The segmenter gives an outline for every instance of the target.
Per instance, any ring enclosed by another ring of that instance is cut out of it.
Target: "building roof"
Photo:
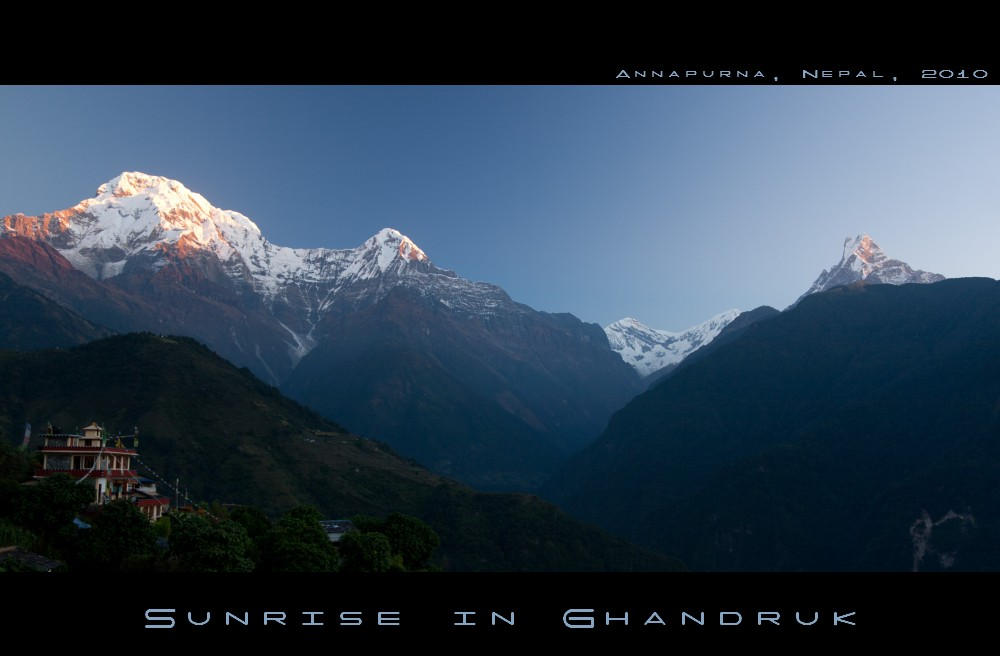
[[[50,572],[62,566],[63,562],[50,559],[44,556],[26,550],[18,546],[9,546],[5,547],[0,547],[0,567],[11,568],[18,570],[30,570],[42,572]]]
[[[354,527],[351,520],[341,519],[339,520],[322,520],[318,523],[328,532],[346,532]]]

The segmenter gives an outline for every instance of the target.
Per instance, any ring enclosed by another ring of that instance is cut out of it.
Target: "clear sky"
[[[291,246],[354,247],[382,227],[395,227],[413,239],[435,263],[468,278],[500,284],[514,299],[545,311],[566,311],[602,325],[627,315],[667,331],[683,329],[723,310],[769,304],[783,309],[808,287],[821,270],[839,261],[843,238],[867,231],[890,256],[947,276],[1000,276],[1000,87],[626,87],[467,87],[0,87],[0,215],[60,210],[94,194],[96,187],[126,169],[178,179],[218,207],[240,211],[253,219],[271,242]]]

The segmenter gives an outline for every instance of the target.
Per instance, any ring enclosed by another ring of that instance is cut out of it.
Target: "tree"
[[[339,563],[338,553],[319,523],[322,517],[316,508],[309,506],[299,506],[287,512],[278,522],[271,532],[266,544],[265,567],[271,571],[292,572],[328,572],[337,570]]]
[[[440,544],[439,536],[425,523],[417,518],[399,513],[394,513],[383,519],[366,516],[356,516],[351,521],[360,534],[380,534],[388,539],[393,557],[400,560],[402,568],[410,570],[427,569],[431,557]],[[356,547],[352,545],[347,548],[352,549]]]
[[[91,521],[91,528],[83,532],[81,539],[80,552],[71,558],[72,563],[82,567],[105,570],[112,569],[131,569],[144,562],[148,565],[156,551],[156,534],[146,516],[131,502],[124,500],[118,500],[103,506],[100,511]]]
[[[35,535],[25,529],[15,525],[5,520],[0,519],[0,547],[5,546],[17,546],[30,551],[34,549],[38,539]]]
[[[74,480],[62,473],[43,479],[39,484],[28,487],[19,486],[13,516],[14,523],[27,528],[38,535],[45,537],[54,537],[73,520],[94,498],[94,487],[86,482],[77,485]]]
[[[17,483],[30,479],[32,466],[32,454],[20,448],[16,448],[8,444],[4,439],[0,438],[0,480],[7,480]]]
[[[259,541],[267,535],[272,530],[272,525],[270,520],[265,513],[256,507],[248,506],[240,506],[233,509],[229,512],[229,518],[243,526],[252,540]]]
[[[342,559],[342,571],[349,572],[385,572],[393,569],[394,561],[390,541],[384,534],[377,532],[370,532],[350,531],[343,536],[338,544]],[[401,560],[397,556],[396,563],[401,567]]]
[[[272,524],[270,520],[264,512],[257,508],[248,506],[240,506],[229,511],[229,518],[242,526],[246,531],[252,542],[252,546],[247,555],[255,562],[255,569],[262,565],[267,547],[267,543],[271,536]]]
[[[212,572],[248,572],[254,570],[254,563],[251,557],[252,543],[243,526],[233,520],[218,520],[191,514],[177,513],[172,518],[169,557],[175,567],[183,571]]]
[[[162,516],[152,524],[153,530],[157,537],[169,539],[171,530],[171,523],[169,514]]]
[[[417,518],[398,513],[394,513],[387,517],[379,531],[387,537],[394,553],[401,556],[404,566],[410,570],[427,568],[431,557],[440,544],[440,540],[437,534],[425,523]]]
[[[17,513],[19,506],[19,499],[23,488],[21,487],[19,483],[13,480],[0,478],[0,517],[10,517]]]

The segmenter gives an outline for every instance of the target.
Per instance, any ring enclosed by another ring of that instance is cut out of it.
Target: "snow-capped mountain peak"
[[[399,284],[427,290],[433,287],[448,291],[441,303],[485,313],[506,297],[502,291],[486,285],[462,280],[452,272],[435,267],[414,241],[395,228],[383,228],[355,248],[293,248],[269,242],[250,218],[238,212],[216,208],[205,197],[176,180],[135,171],[125,171],[99,186],[94,197],[83,200],[70,208],[38,216],[12,215],[0,219],[0,236],[15,235],[44,241],[54,248],[77,269],[97,280],[113,279],[124,274],[154,275],[172,264],[177,265],[164,275],[194,290],[206,280],[218,287],[197,294],[214,294],[220,288],[244,298],[250,308],[261,301],[268,311],[280,313],[277,323],[290,338],[289,347],[295,362],[315,344],[311,331],[338,299],[358,303],[375,302]]]
[[[155,176],[135,171],[130,172],[123,172],[97,188],[98,200],[103,200],[110,196],[119,197],[127,197],[145,193],[163,193],[169,191],[178,194],[191,195],[192,193],[180,182],[160,176]]]
[[[853,238],[845,238],[841,262],[846,263],[851,269],[859,272],[863,278],[867,278],[879,265],[889,259],[880,248],[866,233]]]
[[[630,317],[625,317],[608,325],[605,330],[613,329],[617,331],[622,330],[634,330],[653,331],[657,333],[664,333],[667,331],[657,331],[648,327],[637,319]]]
[[[163,256],[171,250],[212,252],[223,261],[231,260],[234,254],[254,250],[253,242],[263,242],[259,227],[241,213],[215,208],[201,195],[190,190],[178,181],[139,172],[124,172],[99,186],[95,197],[83,200],[73,207],[39,217],[12,216],[4,219],[4,231],[46,240],[78,269],[97,279],[104,279],[120,275],[129,263],[155,269],[165,264]]]
[[[812,285],[796,302],[811,294],[828,290],[836,286],[849,284],[860,281],[897,285],[909,283],[933,283],[944,279],[943,275],[913,269],[906,263],[899,260],[890,259],[868,234],[861,234],[853,238],[845,237],[841,261],[829,270],[824,270]]]
[[[367,240],[364,247],[379,249],[378,258],[380,268],[384,270],[397,256],[409,261],[424,261],[428,260],[426,255],[410,238],[393,228],[384,228]]]
[[[106,208],[125,209],[147,209],[155,213],[161,226],[168,229],[190,230],[203,223],[216,223],[244,229],[259,235],[261,229],[247,217],[239,213],[216,208],[203,196],[190,190],[178,181],[160,176],[154,176],[139,172],[124,172],[98,187],[96,197],[82,201],[78,207],[96,212]],[[141,215],[134,212],[130,214],[138,219]]]
[[[626,317],[608,325],[605,329],[611,348],[615,351],[642,376],[647,376],[667,366],[678,363],[692,352],[714,340],[724,328],[740,314],[740,310],[732,309],[717,315],[702,323],[680,332],[673,332],[651,328],[634,318]]]
[[[198,253],[213,254],[234,278],[242,279],[267,296],[274,296],[290,283],[345,283],[352,280],[366,280],[390,271],[405,272],[409,263],[430,262],[426,254],[409,238],[394,228],[384,228],[355,249],[295,249],[276,245],[265,239],[256,223],[237,211],[219,209],[177,180],[127,170],[98,187],[96,196],[82,201],[71,208],[40,217],[11,216],[4,219],[4,231],[45,239],[77,268],[94,278],[103,279],[119,276],[129,266],[158,269],[172,256],[187,257]]]

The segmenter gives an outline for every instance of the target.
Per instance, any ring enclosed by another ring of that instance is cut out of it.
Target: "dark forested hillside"
[[[2,348],[18,350],[29,350],[72,346],[110,335],[112,331],[94,324],[36,291],[18,284],[5,274],[0,273],[0,335],[3,339]]]
[[[853,285],[806,297],[793,309],[746,327],[741,334],[682,367],[617,413],[600,439],[561,471],[546,490],[570,512],[649,546],[679,555],[691,568],[728,570],[993,569],[1000,567],[1000,494],[992,483],[1000,472],[1000,282],[988,279],[955,279],[927,285]]]
[[[30,352],[0,351],[0,434],[9,442],[19,442],[25,421],[38,428],[50,422],[68,431],[96,419],[112,432],[128,432],[139,426],[141,459],[169,481],[177,477],[193,498],[254,505],[274,514],[304,503],[318,506],[328,518],[401,512],[425,518],[441,537],[441,564],[451,570],[554,570],[675,569],[678,563],[579,523],[534,496],[482,494],[429,472],[413,462],[401,458],[380,442],[359,438],[279,393],[245,369],[238,369],[192,339],[128,333],[70,349]]]

